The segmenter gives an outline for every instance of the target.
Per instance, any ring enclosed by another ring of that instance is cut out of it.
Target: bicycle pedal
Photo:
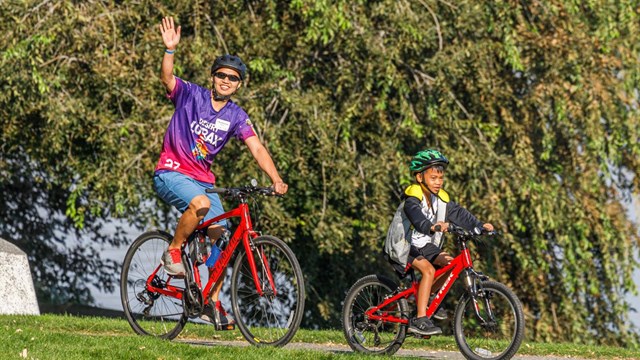
[[[224,331],[235,330],[235,324],[228,324],[226,325],[215,325],[216,330],[219,331]]]
[[[431,335],[423,335],[415,333],[414,332],[413,336],[419,339],[424,339],[426,340],[431,338]]]

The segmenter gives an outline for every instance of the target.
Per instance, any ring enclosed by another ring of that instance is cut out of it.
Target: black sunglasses
[[[225,72],[217,72],[213,75],[217,78],[223,80],[226,78],[227,78],[232,82],[237,82],[241,80],[238,76],[233,75],[224,73]]]

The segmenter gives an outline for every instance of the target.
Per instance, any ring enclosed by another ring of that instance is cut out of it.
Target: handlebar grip
[[[262,188],[259,188],[259,192],[262,194],[267,196],[284,197],[284,194],[282,194],[276,193],[273,187],[266,187]]]
[[[204,191],[207,193],[216,193],[220,194],[228,192],[226,188],[211,188]]]
[[[440,232],[441,230],[441,225],[435,225],[434,228],[435,232]]]

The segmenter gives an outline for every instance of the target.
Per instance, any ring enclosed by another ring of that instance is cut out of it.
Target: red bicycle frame
[[[265,295],[260,283],[255,260],[251,247],[250,239],[256,238],[259,234],[253,230],[252,224],[249,212],[249,205],[245,202],[241,202],[237,207],[218,216],[204,222],[197,226],[196,231],[205,231],[213,223],[234,217],[239,217],[240,221],[229,242],[225,249],[221,252],[218,259],[213,267],[209,268],[210,274],[208,281],[202,293],[204,300],[204,304],[208,303],[210,291],[213,286],[223,274],[232,255],[241,241],[246,250],[247,258],[258,294]],[[154,279],[157,272],[162,268],[160,264],[148,278],[146,284],[149,291],[161,294],[167,296],[182,299],[183,293],[183,288],[174,286],[169,284],[173,276],[169,276],[167,283],[164,287],[160,287],[154,284]],[[267,278],[271,287],[275,292],[275,285],[267,263],[264,254],[261,254],[266,273]],[[201,288],[201,280],[199,271],[197,266],[192,266],[194,279],[198,287]],[[188,241],[183,242],[183,251]]]
[[[474,267],[473,265],[470,252],[465,243],[461,241],[461,252],[447,265],[437,270],[434,275],[434,279],[438,279],[449,271],[450,273],[438,292],[427,309],[426,316],[431,317],[461,273],[466,269]],[[377,306],[367,310],[365,313],[369,319],[397,323],[408,324],[409,319],[404,319],[390,314],[383,310],[389,305],[402,298],[407,298],[417,295],[420,283],[414,280],[410,287],[386,299]],[[410,269],[412,265],[408,264],[406,270]]]

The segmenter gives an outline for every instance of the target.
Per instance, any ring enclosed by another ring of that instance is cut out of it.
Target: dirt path
[[[413,357],[417,358],[438,360],[442,359],[451,360],[466,360],[459,352],[425,350],[409,349],[400,349],[393,357]],[[347,345],[335,344],[326,344],[306,343],[295,342],[287,344],[284,348],[289,349],[301,349],[323,351],[334,353],[352,353],[353,351]],[[215,340],[211,341],[175,340],[176,341],[202,346],[250,346],[246,341],[219,341]],[[569,357],[544,356],[517,355],[512,359],[525,360],[588,360],[583,358]]]

